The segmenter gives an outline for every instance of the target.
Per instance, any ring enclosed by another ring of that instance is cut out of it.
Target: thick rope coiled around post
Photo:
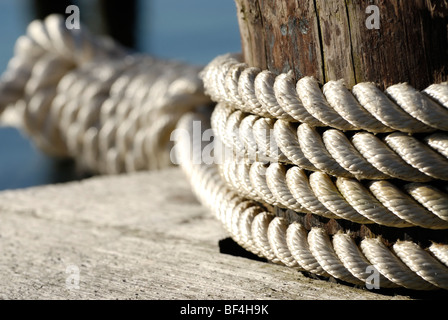
[[[447,265],[448,246],[434,243],[426,249],[411,241],[398,241],[387,247],[380,237],[357,239],[348,230],[330,235],[323,229],[319,227],[306,228],[306,226],[292,217],[271,209],[256,201],[245,198],[238,192],[231,190],[222,178],[216,165],[193,162],[190,156],[193,150],[202,150],[205,145],[203,141],[193,139],[194,121],[201,121],[203,131],[208,118],[198,114],[188,114],[181,119],[177,128],[189,133],[181,136],[176,149],[179,161],[189,180],[197,196],[206,207],[213,211],[236,242],[248,250],[271,261],[301,270],[324,276],[331,276],[355,284],[365,284],[371,274],[369,270],[378,270],[382,288],[404,287],[417,290],[433,290],[439,288],[448,289],[448,263]],[[215,139],[215,144],[220,140]]]
[[[433,132],[437,130],[448,131],[448,83],[433,84],[421,93],[405,83],[391,86],[384,93],[372,83],[360,83],[356,85],[349,91],[344,85],[342,81],[331,81],[325,84],[321,90],[318,82],[312,77],[305,77],[294,83],[292,73],[276,75],[271,72],[249,67],[240,61],[240,55],[227,54],[216,58],[203,70],[201,76],[204,81],[205,90],[211,97],[213,101],[224,103],[244,112],[263,117],[307,124],[312,127],[329,127],[345,131],[359,130],[376,133],[398,132],[415,133]]]
[[[296,211],[307,212],[333,219],[343,219],[364,224],[376,223],[382,225],[400,228],[416,226],[431,229],[448,229],[448,196],[433,186],[422,184],[409,184],[404,187],[409,193],[387,181],[377,181],[369,183],[367,187],[355,179],[339,178],[334,182],[325,173],[315,172],[309,175],[303,170],[297,167],[288,168],[278,163],[267,164],[260,162],[251,162],[242,158],[237,158],[232,161],[226,159],[219,167],[222,176],[232,189],[248,198],[272,205]],[[431,191],[424,193],[415,192],[416,188]]]
[[[276,130],[271,127],[258,129],[257,122],[266,123],[265,118],[259,118],[247,129],[243,128],[243,122],[247,119],[253,119],[250,115],[246,116],[239,111],[230,112],[226,107],[218,104],[212,116],[212,121],[215,133],[231,150],[230,154],[238,153],[240,159],[223,158],[221,169],[228,183],[239,192],[243,192],[247,196],[272,205],[279,205],[294,210],[305,210],[328,217],[336,217],[360,223],[376,223],[398,227],[420,226],[425,228],[446,229],[448,225],[448,194],[428,183],[420,183],[418,187],[432,191],[424,196],[415,192],[408,193],[407,190],[415,190],[416,184],[406,184],[402,190],[387,180],[393,178],[379,171],[374,175],[375,167],[387,167],[389,158],[383,156],[381,166],[376,159],[383,149],[379,147],[372,150],[378,153],[366,158],[359,156],[354,159],[349,156],[345,158],[346,167],[353,172],[346,171],[332,158],[322,142],[305,135],[283,141],[286,146],[282,149],[294,156],[294,166],[289,162],[280,162],[281,156],[274,156],[279,151],[271,149],[273,144],[279,143],[276,135],[284,137],[282,127]],[[440,178],[448,166],[448,161],[443,165],[444,158],[433,151],[428,154],[427,169],[431,163],[431,154],[440,159],[439,165],[434,165],[441,173]],[[416,175],[412,166],[401,168],[398,163],[396,171],[411,170],[403,180],[414,181],[422,181],[422,175]],[[384,179],[384,181],[370,181],[367,186],[357,180],[361,177],[375,179]],[[336,145],[339,139],[327,144],[331,148],[344,149],[344,144]],[[313,153],[307,149],[304,153],[300,146],[306,144],[305,148],[317,150]],[[274,140],[265,138],[269,130],[274,136]],[[335,175],[337,179],[334,183],[328,175]],[[349,149],[355,154],[356,150],[352,145]],[[304,170],[313,172],[308,177]],[[241,157],[246,157],[248,161],[242,161]],[[425,177],[424,181],[430,181],[430,177]],[[251,157],[251,151],[255,151],[255,155]],[[306,157],[305,153],[314,156]],[[370,175],[362,174],[370,171]],[[350,175],[356,170],[356,174]]]
[[[411,93],[407,87],[401,91],[399,86],[394,86],[386,92],[393,92],[397,102],[391,110],[410,111],[402,120],[407,122],[414,115],[414,124],[402,132],[379,126],[367,116],[366,110],[372,110],[365,104],[381,101],[379,105],[372,109],[381,114],[387,114],[390,103],[385,103],[385,94],[373,95],[379,90],[372,90],[367,97],[354,88],[351,93],[334,82],[325,84],[322,93],[315,91],[317,82],[308,88],[302,86],[304,79],[299,80],[295,89],[284,84],[285,74],[274,77],[271,73],[256,71],[240,63],[235,56],[225,55],[214,60],[201,73],[206,90],[218,103],[211,118],[212,128],[221,141],[236,155],[237,161],[227,159],[220,167],[223,177],[231,187],[252,199],[276,206],[305,211],[330,218],[345,219],[359,223],[374,223],[401,228],[412,226],[433,229],[447,229],[448,188],[446,182],[448,178],[448,134],[444,131],[435,131],[441,128],[436,118],[425,123],[425,128],[414,125],[427,115],[434,114],[441,118],[448,114],[445,84],[432,86],[423,94]],[[310,111],[306,106],[316,106],[329,108],[330,112],[325,111],[325,121],[316,121],[309,114],[322,114],[316,110]],[[356,114],[360,117],[358,121],[368,123],[364,129],[355,131]],[[408,182],[419,183],[420,190],[431,190],[422,197],[422,193],[415,192],[416,185]],[[352,127],[343,127],[347,132],[338,129],[345,120]],[[304,123],[297,123],[297,118],[286,115],[301,114],[300,119]],[[336,128],[329,128],[323,124],[333,124]],[[408,132],[418,132],[419,136],[412,136]],[[370,132],[382,132],[380,137]],[[284,101],[295,102],[289,106]],[[426,126],[432,122],[432,130]],[[362,83],[356,88],[365,88]],[[359,96],[358,102],[353,95]]]
[[[403,264],[421,276],[429,274],[421,264],[419,248],[434,259],[441,261],[427,243],[422,250],[417,243],[402,243],[411,227],[418,229],[414,241],[436,243],[445,248],[448,240],[448,156],[448,83],[435,84],[420,92],[405,84],[393,85],[383,92],[371,83],[359,83],[349,91],[341,81],[330,81],[321,87],[313,77],[305,77],[295,82],[291,73],[276,75],[270,72],[250,67],[240,61],[240,56],[230,54],[215,58],[201,73],[206,91],[217,104],[211,118],[211,126],[218,140],[222,141],[227,151],[217,164],[218,172],[228,189],[249,200],[275,210],[276,218],[259,218],[271,227],[257,228],[266,232],[255,251],[264,252],[264,256],[273,261],[280,261],[289,266],[300,265],[301,257],[292,252],[305,252],[291,248],[287,257],[266,239],[288,230],[288,223],[309,223],[307,241],[315,244],[311,252],[315,260],[310,264],[317,274],[325,273],[352,283],[363,278],[354,269],[347,273],[347,265],[341,262],[351,260],[335,253],[336,247],[355,255],[355,250],[341,247],[350,237],[358,239],[363,256],[359,261],[369,260],[387,279],[401,286],[410,287],[410,282],[415,281],[415,288],[424,284],[414,276],[404,282],[388,275],[388,271],[410,274]],[[280,216],[286,218],[280,212],[286,212],[287,222],[276,222],[276,228],[269,225]],[[337,232],[325,235],[334,225],[338,225]],[[346,228],[352,231],[342,237],[338,232],[347,232]],[[404,253],[407,249],[416,251]]]
[[[306,124],[301,124],[297,127],[289,122],[259,117],[241,112],[223,104],[218,104],[212,118],[212,125],[216,133],[229,148],[252,159],[267,159],[274,162],[293,164],[310,171],[322,171],[334,176],[362,179],[397,179],[416,182],[427,182],[435,179],[448,181],[448,158],[438,152],[439,147],[431,147],[448,143],[448,134],[439,132],[435,134],[428,134],[421,140],[403,133],[398,132],[386,134],[382,140],[369,132],[357,132],[349,139],[343,132],[333,129],[326,129],[322,134],[314,128]]]

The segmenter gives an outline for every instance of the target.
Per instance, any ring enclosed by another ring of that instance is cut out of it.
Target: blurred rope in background
[[[93,34],[109,35],[121,44],[138,52],[150,54],[157,57],[178,60],[201,66],[205,65],[215,56],[225,51],[237,52],[241,50],[240,37],[236,15],[236,9],[233,1],[224,1],[214,2],[206,0],[133,0],[127,1],[105,0],[76,0],[72,1],[58,0],[1,0],[0,5],[0,38],[2,45],[0,49],[0,73],[4,72],[8,62],[13,55],[14,44],[18,37],[26,33],[26,27],[32,20],[45,17],[50,13],[62,13],[66,18],[70,15],[65,13],[67,5],[73,4],[79,6],[81,23],[90,29]],[[79,173],[71,161],[62,161],[49,157],[36,148],[26,136],[12,126],[6,126],[0,120],[0,190],[23,188],[45,184],[57,183],[75,180],[85,177],[84,173]]]

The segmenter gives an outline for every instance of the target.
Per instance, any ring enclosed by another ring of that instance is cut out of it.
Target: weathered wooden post
[[[414,0],[410,1],[390,0],[386,1],[380,0],[278,0],[274,1],[260,0],[236,0],[244,58],[250,66],[258,67],[278,73],[293,70],[297,79],[303,76],[314,76],[322,83],[332,80],[345,79],[348,88],[359,82],[370,81],[375,82],[382,88],[400,82],[407,82],[421,90],[430,84],[448,80],[448,0]]]

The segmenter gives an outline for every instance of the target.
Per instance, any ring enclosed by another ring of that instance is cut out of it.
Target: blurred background
[[[10,59],[13,55],[14,44],[19,36],[25,34],[27,25],[36,18],[41,19],[54,12],[64,14],[67,6],[73,4],[79,6],[81,22],[90,29],[92,33],[109,35],[124,45],[138,51],[162,58],[174,59],[201,66],[206,64],[218,55],[230,52],[241,52],[240,37],[234,0],[222,0],[218,1],[202,0],[82,0],[75,1],[55,0],[0,0],[0,74],[4,72]],[[71,161],[62,161],[49,158],[34,147],[27,137],[15,128],[0,125],[0,190],[24,188],[44,184],[64,182],[84,178]]]

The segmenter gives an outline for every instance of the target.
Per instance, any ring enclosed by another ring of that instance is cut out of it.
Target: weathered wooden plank
[[[294,300],[319,299],[408,299],[404,296],[383,295],[343,285],[306,277],[294,269],[220,253],[218,242],[228,236],[214,217],[198,204],[179,168],[160,172],[94,178],[80,182],[0,193],[0,298],[5,299],[286,299]],[[73,288],[76,272],[79,271],[79,289]]]

